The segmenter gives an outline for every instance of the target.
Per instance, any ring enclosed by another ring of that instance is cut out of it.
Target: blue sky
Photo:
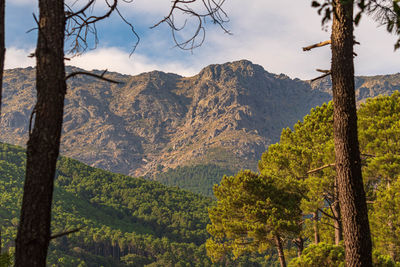
[[[100,42],[96,50],[90,50],[66,63],[88,69],[107,69],[127,74],[138,74],[145,71],[158,70],[177,73],[186,76],[194,75],[207,65],[245,59],[261,65],[269,72],[286,74],[293,78],[309,79],[319,75],[315,68],[328,69],[330,64],[330,54],[329,47],[317,49],[310,52],[303,52],[301,47],[329,39],[330,32],[322,30],[319,17],[315,9],[310,8],[311,0],[225,0],[224,9],[228,14],[231,21],[226,26],[234,35],[228,35],[209,22],[206,26],[206,39],[203,45],[192,52],[176,49],[167,24],[154,29],[149,29],[169,12],[170,0],[135,0],[131,3],[123,3],[120,8],[124,16],[133,24],[141,39],[133,56],[129,57],[132,46],[136,41],[129,28],[116,15],[97,25]],[[362,43],[355,48],[358,55],[356,59],[356,74],[361,75],[400,73],[400,51],[393,52],[395,37],[388,34],[383,27],[377,28],[377,24],[364,17],[356,31],[356,39]],[[34,49],[36,41],[36,31],[25,33],[35,26],[32,13],[37,13],[36,0],[8,0],[6,8],[6,68],[33,66],[35,61],[27,57]],[[105,0],[97,0],[94,12],[101,12],[105,7]],[[76,7],[87,2],[86,0],[79,0]],[[70,4],[76,1],[68,0]]]

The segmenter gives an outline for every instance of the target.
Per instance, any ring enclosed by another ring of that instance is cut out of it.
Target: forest
[[[225,176],[219,185],[213,186],[218,204],[209,211],[211,223],[207,228],[212,237],[206,243],[208,254],[216,262],[228,254],[238,257],[243,253],[249,251],[261,251],[272,247],[276,248],[281,266],[286,266],[286,261],[291,266],[344,266],[345,262],[343,246],[343,218],[340,212],[338,197],[338,184],[334,161],[335,157],[332,126],[333,120],[333,106],[332,102],[313,109],[302,121],[294,125],[293,129],[283,129],[279,143],[270,146],[259,162],[259,173],[244,170],[233,176]],[[391,96],[383,96],[368,100],[358,109],[358,124],[362,167],[373,246],[373,265],[378,266],[400,266],[400,197],[400,93],[396,92]]]
[[[52,240],[47,262],[51,266],[140,266],[153,263],[157,266],[164,266],[199,262],[199,266],[208,265],[209,261],[205,256],[203,243],[207,237],[205,227],[208,222],[207,208],[211,203],[210,199],[175,188],[168,188],[158,183],[116,174],[93,168],[68,158],[60,158],[58,162],[55,195],[53,203],[52,234],[83,227],[79,232]],[[1,192],[0,211],[3,251],[13,251],[22,193],[25,159],[24,149],[2,143],[0,155],[0,188]]]
[[[49,266],[278,266],[280,258],[292,266],[322,266],[325,262],[332,266],[344,265],[343,234],[341,228],[341,218],[338,212],[332,130],[333,103],[328,103],[314,109],[291,129],[284,129],[279,143],[270,146],[259,162],[259,172],[241,171],[233,176],[226,175],[214,188],[215,199],[180,189],[176,186],[191,184],[184,178],[198,172],[199,177],[217,182],[223,176],[215,166],[182,167],[162,174],[164,180],[174,181],[175,187],[168,187],[153,181],[116,174],[90,167],[72,159],[61,157],[57,165],[53,206],[52,235],[75,229],[80,231],[51,240],[47,262]],[[400,266],[400,197],[400,93],[396,92],[391,96],[384,96],[369,100],[358,108],[359,134],[364,182],[364,186],[367,193],[368,209],[373,242],[373,259],[375,266]],[[0,206],[2,261],[5,266],[11,261],[19,215],[26,157],[23,148],[1,143],[0,152]]]
[[[247,256],[236,260],[227,260],[215,265],[206,255],[205,242],[208,237],[206,226],[209,222],[207,211],[213,202],[211,198],[199,195],[174,187],[167,187],[157,182],[112,173],[91,167],[69,158],[62,157],[58,160],[55,184],[55,193],[52,210],[52,235],[79,228],[78,232],[52,239],[47,260],[48,266],[220,266],[230,266],[234,262],[238,264],[252,264],[252,262],[264,262],[263,257],[255,254],[251,257]],[[0,144],[0,214],[2,251],[6,252],[1,256],[0,266],[8,266],[12,261],[22,195],[26,156],[24,149],[6,144]]]

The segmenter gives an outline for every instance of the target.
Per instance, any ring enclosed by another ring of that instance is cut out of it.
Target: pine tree
[[[285,256],[283,250],[283,244],[284,240],[294,238],[298,236],[301,227],[298,223],[300,219],[301,213],[299,206],[300,197],[298,193],[290,192],[290,185],[284,185],[283,182],[271,178],[258,175],[249,171],[241,171],[236,175],[223,178],[220,185],[214,185],[214,192],[217,199],[217,205],[209,210],[211,224],[206,227],[212,237],[206,241],[207,254],[211,257],[213,263],[221,260],[232,252],[235,259],[246,252],[257,251],[261,253],[272,247],[276,247],[278,254],[281,266],[286,266]]]

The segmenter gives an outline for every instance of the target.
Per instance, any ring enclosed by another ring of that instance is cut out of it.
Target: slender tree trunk
[[[393,240],[394,239],[390,240],[389,238],[388,251],[389,255],[392,259],[392,260],[396,262],[397,260],[396,253],[396,249],[397,251],[396,245]],[[389,219],[388,223],[388,227],[392,233],[395,233],[396,230],[391,219]],[[388,213],[388,218],[389,216],[389,214]],[[390,214],[390,215],[394,215],[392,214]]]
[[[300,236],[296,239],[295,243],[297,247],[297,256],[300,257],[301,257],[302,253],[304,249],[304,239]]]
[[[334,220],[335,234],[335,244],[338,245],[343,239],[343,232],[340,209],[339,198],[337,180],[337,175],[335,178],[334,201],[333,202],[333,214],[336,219]]]
[[[320,242],[319,227],[318,222],[319,224],[318,219],[319,221],[318,211],[317,211],[313,213],[313,220],[314,236],[314,240],[315,244],[318,244]]]
[[[5,50],[6,52],[5,45],[5,0],[0,0],[0,116],[1,114],[2,92],[3,76],[4,69],[5,55]]]
[[[339,245],[340,243],[343,239],[343,231],[340,214],[340,206],[335,204],[334,209],[337,209],[335,213],[336,214],[335,217],[338,218],[334,220],[335,234],[335,245]],[[340,217],[337,217],[338,216]]]
[[[50,239],[50,230],[51,208],[56,163],[59,153],[59,148],[63,115],[64,98],[66,91],[64,60],[64,49],[63,51],[65,21],[63,0],[39,0],[39,22],[38,39],[36,52],[37,66],[36,74],[37,102],[35,108],[35,120],[33,130],[29,135],[27,147],[27,154],[26,175],[21,213],[16,242],[16,253],[15,266],[45,266],[48,247]]]
[[[284,254],[283,247],[281,239],[279,235],[275,235],[275,242],[278,253],[278,255],[281,267],[286,267],[286,263]]]
[[[336,167],[339,189],[339,198],[342,220],[345,245],[346,263],[347,266],[372,266],[371,259],[371,241],[367,210],[366,201],[361,172],[361,165],[357,132],[357,122],[354,83],[353,42],[354,42],[353,31],[353,1],[338,1],[335,2],[335,12],[332,16],[333,20],[331,41],[332,55],[332,64],[331,68],[334,109],[334,139],[335,143]]]

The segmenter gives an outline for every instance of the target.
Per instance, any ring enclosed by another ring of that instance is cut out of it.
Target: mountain
[[[198,74],[192,77],[184,77],[174,74],[155,71],[134,76],[111,73],[107,76],[122,83],[117,85],[103,82],[87,76],[78,76],[69,80],[65,109],[61,153],[90,165],[115,172],[136,176],[149,176],[181,166],[206,165],[210,164],[234,171],[244,168],[256,169],[258,160],[269,144],[277,142],[282,129],[291,126],[309,112],[311,108],[330,100],[330,80],[326,79],[313,83],[267,72],[260,66],[245,60],[235,62],[208,66]],[[26,145],[30,114],[35,100],[35,80],[33,68],[5,70],[4,91],[0,137],[0,141],[21,145]],[[362,101],[367,97],[400,89],[400,74],[357,78],[357,90],[358,100]],[[66,71],[70,72],[78,69],[69,66]]]

